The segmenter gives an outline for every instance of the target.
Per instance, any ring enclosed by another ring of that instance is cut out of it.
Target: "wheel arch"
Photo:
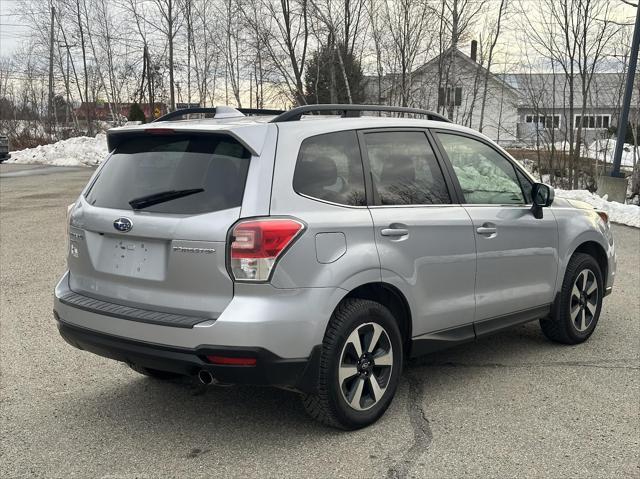
[[[606,284],[608,272],[608,259],[606,251],[598,242],[591,240],[580,243],[571,254],[571,257],[578,253],[588,254],[594,258],[600,267],[603,283]]]
[[[412,332],[412,319],[410,306],[405,296],[398,288],[391,284],[380,281],[366,283],[356,287],[351,290],[342,298],[341,302],[349,298],[365,299],[377,302],[388,308],[398,323],[399,328],[402,335],[404,350],[407,356],[410,352]]]

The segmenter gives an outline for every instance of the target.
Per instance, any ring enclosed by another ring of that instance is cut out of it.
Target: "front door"
[[[463,207],[453,202],[445,176],[424,131],[375,130],[360,134],[361,145],[369,168],[374,192],[374,204],[370,208],[374,224],[376,246],[380,257],[382,281],[395,285],[409,301],[413,317],[413,337],[466,325],[467,339],[473,339],[475,264],[475,241],[471,220]]]
[[[504,155],[484,140],[447,132],[439,131],[436,136],[454,171],[465,201],[464,206],[472,221],[477,253],[476,292],[476,322],[520,313],[524,314],[550,304],[553,300],[558,264],[558,238],[557,225],[551,210],[545,210],[543,218],[537,220],[531,212],[531,181]]]

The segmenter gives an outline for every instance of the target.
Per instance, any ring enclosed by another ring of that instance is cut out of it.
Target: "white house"
[[[470,57],[459,50],[449,50],[411,72],[411,90],[406,102],[407,106],[429,109],[445,114],[455,122],[476,129],[505,146],[545,144],[561,142],[568,137],[569,126],[575,128],[582,121],[584,144],[590,144],[593,140],[611,136],[609,128],[616,125],[623,93],[624,75],[620,73],[595,73],[587,100],[587,107],[583,115],[579,76],[575,80],[574,112],[570,112],[568,105],[568,87],[563,74],[535,73],[494,75],[475,61],[474,45]],[[388,74],[379,81],[377,77],[366,77],[365,93],[367,103],[402,105],[401,83],[398,75]],[[637,87],[629,119],[638,117]],[[487,83],[485,99],[484,94],[485,79]]]

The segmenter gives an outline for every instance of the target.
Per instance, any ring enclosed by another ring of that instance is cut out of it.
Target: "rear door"
[[[514,165],[511,161],[488,142],[475,137],[446,131],[438,131],[436,136],[453,169],[465,201],[465,207],[473,222],[477,251],[476,294],[476,321],[503,317],[518,313],[524,313],[553,302],[558,260],[558,234],[556,220],[550,211],[545,211],[543,219],[536,219],[531,212],[531,182]]]
[[[73,211],[71,216],[69,264],[71,289],[79,293],[120,304],[154,310],[216,317],[233,297],[233,286],[225,265],[226,234],[229,228],[239,217],[251,155],[243,146],[229,136],[206,134],[183,133],[179,134],[143,134],[122,139],[89,186]]]
[[[446,173],[441,167],[436,157],[427,133],[422,130],[377,130],[361,132],[360,140],[373,185],[375,204],[370,207],[375,229],[375,238],[382,269],[382,280],[398,287],[409,300],[413,316],[413,336],[469,325],[467,339],[473,338],[472,323],[474,316],[475,250],[473,229],[469,217],[464,208],[453,200]]]

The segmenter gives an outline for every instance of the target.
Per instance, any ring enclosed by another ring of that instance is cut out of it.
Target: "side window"
[[[374,186],[377,190],[382,205],[418,205],[450,203],[450,198],[442,172],[426,136],[423,132],[415,131],[411,132],[386,132],[368,133],[364,135]]]
[[[505,158],[492,148],[484,143],[470,138],[452,134],[438,133],[438,137],[454,169],[463,192],[466,203],[473,204],[525,204],[525,199],[514,166]]]
[[[310,137],[302,142],[294,174],[293,184],[295,192],[318,199],[351,206],[366,206],[366,199],[364,183],[364,175],[358,142],[355,131],[343,131]]]

